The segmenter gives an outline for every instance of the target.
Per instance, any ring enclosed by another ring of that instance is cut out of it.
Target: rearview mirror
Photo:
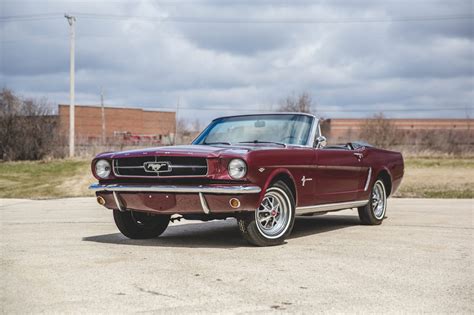
[[[316,142],[315,144],[316,148],[322,148],[326,146],[327,145],[327,141],[326,137],[322,136],[318,136],[320,137],[317,137]]]
[[[257,120],[254,125],[257,128],[261,128],[265,127],[266,124],[265,121],[261,120]]]

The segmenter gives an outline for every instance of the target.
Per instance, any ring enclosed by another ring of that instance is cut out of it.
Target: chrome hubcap
[[[258,229],[263,235],[269,238],[279,238],[287,229],[290,217],[290,212],[287,200],[285,200],[285,196],[275,190],[269,190],[266,194],[255,214],[256,218],[255,218]]]
[[[384,217],[385,212],[386,198],[385,189],[382,183],[380,182],[376,182],[372,193],[371,200],[372,210],[374,214],[375,217],[380,220]]]

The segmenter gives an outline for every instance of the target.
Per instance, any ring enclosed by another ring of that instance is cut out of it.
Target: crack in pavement
[[[147,293],[152,295],[161,296],[167,297],[179,300],[182,300],[175,296],[169,295],[155,291],[151,290],[148,290],[138,286],[139,285],[135,285],[136,288],[141,292]]]

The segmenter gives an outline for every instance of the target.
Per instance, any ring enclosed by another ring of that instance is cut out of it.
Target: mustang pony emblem
[[[156,172],[158,173],[163,172],[167,172],[171,171],[171,168],[169,163],[167,162],[145,162],[143,165],[145,171],[148,172]]]
[[[306,181],[312,181],[312,178],[306,178],[306,176],[304,176],[301,178],[302,186],[305,186]]]

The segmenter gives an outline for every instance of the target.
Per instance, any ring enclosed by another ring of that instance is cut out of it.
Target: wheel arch
[[[282,181],[287,185],[291,192],[292,192],[295,203],[296,206],[297,204],[298,196],[296,187],[294,179],[291,173],[286,169],[276,169],[269,175],[262,190],[262,193],[260,197],[260,201],[258,202],[261,202],[264,196],[267,189],[273,184],[278,181]]]
[[[378,179],[380,178],[383,182],[385,186],[387,194],[387,198],[388,197],[391,195],[392,191],[392,177],[390,173],[386,168],[382,169],[377,173],[376,179]]]

